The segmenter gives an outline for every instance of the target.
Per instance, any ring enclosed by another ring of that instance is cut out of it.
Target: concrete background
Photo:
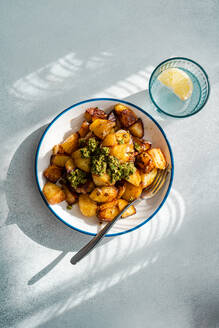
[[[218,148],[219,132],[219,56],[219,2],[215,0],[201,1],[96,1],[41,1],[2,1],[0,5],[0,107],[1,113],[0,128],[1,162],[0,181],[0,327],[27,328],[31,327],[52,328],[104,327],[207,328],[219,328],[219,269],[218,260],[219,204],[218,200],[219,174],[219,152]],[[157,118],[167,134],[173,149],[176,167],[173,188],[168,200],[156,217],[143,227],[129,234],[114,238],[108,238],[87,258],[74,267],[68,261],[91,238],[72,230],[61,223],[48,211],[37,191],[33,173],[34,155],[39,139],[47,124],[61,111],[76,102],[95,96],[103,96],[125,98],[141,106]],[[191,58],[202,64],[210,76],[211,94],[208,104],[199,114],[187,119],[170,119],[157,113],[149,102],[146,90],[149,77],[154,67],[165,58],[178,55]]]

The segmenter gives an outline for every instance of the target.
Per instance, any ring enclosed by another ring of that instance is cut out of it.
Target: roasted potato
[[[126,106],[122,104],[119,104],[115,105],[115,111],[123,127],[128,128],[136,122],[138,118],[137,117],[135,113],[129,108]]]
[[[65,200],[66,198],[64,191],[58,186],[55,184],[50,182],[46,182],[43,189],[43,193],[49,204],[53,205],[61,202]]]
[[[59,144],[57,145],[55,145],[52,150],[53,154],[53,155],[60,154],[64,154],[64,151],[61,145]]]
[[[100,175],[92,174],[93,181],[95,185],[99,187],[100,186],[109,186],[114,184],[111,182],[111,178],[109,174],[107,173]]]
[[[78,143],[79,137],[78,133],[74,133],[72,134],[66,139],[64,141],[60,146],[61,146],[65,153],[70,154],[75,151],[78,147]]]
[[[136,137],[132,137],[134,143],[135,149],[138,153],[145,152],[151,148],[151,142],[147,141],[143,139],[140,139]]]
[[[86,194],[81,194],[79,197],[79,207],[82,214],[87,217],[91,217],[96,215],[97,209],[98,207],[96,202],[90,199],[90,197]]]
[[[108,115],[107,118],[107,120],[109,120],[113,122],[116,122],[116,118],[117,120],[115,112],[113,109]]]
[[[125,191],[123,195],[122,194],[122,198],[128,201],[129,202],[130,202],[140,197],[142,191],[142,187],[140,186],[135,186],[131,184],[128,182],[126,182],[125,185]]]
[[[50,161],[51,165],[59,166],[60,167],[64,167],[66,162],[70,159],[70,156],[62,154],[58,154],[56,155],[52,155]]]
[[[125,191],[125,182],[119,182],[118,184],[117,182],[117,186],[118,192],[117,199],[121,198]]]
[[[129,132],[125,130],[119,129],[121,130],[119,130],[115,133],[116,139],[118,144],[125,144],[132,143],[131,137]]]
[[[90,125],[90,129],[98,138],[103,139],[109,134],[114,126],[115,126],[115,122],[112,122],[108,120],[98,119],[97,119]]]
[[[112,201],[113,200],[117,197],[118,191],[116,187],[112,186],[108,186],[104,187],[98,187],[93,190],[90,195],[90,198],[95,201],[99,203],[103,203]]]
[[[76,167],[72,158],[69,158],[65,163],[65,168],[67,172],[68,173],[74,170]]]
[[[154,162],[153,163],[151,156],[147,153],[149,152],[144,152],[137,155],[136,160],[136,166],[141,169],[144,173],[148,173],[149,172],[155,167]]]
[[[133,136],[140,138],[142,138],[144,135],[144,128],[142,120],[139,118],[136,122],[129,127],[129,130]]]
[[[139,186],[141,182],[141,177],[140,173],[138,169],[136,169],[134,173],[127,178],[125,180],[132,184],[136,186]]]
[[[149,173],[145,173],[141,172],[141,184],[142,188],[145,188],[149,186],[154,180],[157,174],[157,169],[155,168],[153,169]]]
[[[86,110],[85,115],[85,119],[89,122],[91,122],[97,119],[105,119],[107,118],[107,114],[102,110],[101,110],[97,107],[93,108],[90,108]]]
[[[79,134],[81,138],[85,137],[89,131],[89,123],[87,121],[83,121],[83,122],[79,130]]]
[[[89,180],[84,184],[81,184],[77,186],[76,191],[78,193],[86,194],[91,192],[91,191],[95,189],[95,185],[94,185],[93,181]]]
[[[115,157],[120,160],[120,161],[125,162],[132,160],[134,155],[134,148],[132,144],[121,144],[119,145],[113,146],[110,150],[110,155],[114,156]]]
[[[155,167],[159,169],[165,169],[167,165],[166,160],[163,153],[162,152],[160,148],[151,148],[148,152],[151,157]]]
[[[54,183],[58,181],[58,179],[60,179],[62,175],[62,168],[58,167],[54,165],[50,165],[44,172],[45,173],[43,173],[46,178],[51,182],[55,182]]]
[[[89,171],[90,173],[90,160],[91,162],[90,158],[82,158],[81,151],[80,149],[76,150],[72,155],[72,157],[76,166],[77,167],[82,170],[88,173]]]
[[[121,217],[123,218],[136,214],[136,210],[134,206],[135,205],[131,205],[122,215]],[[127,201],[123,199],[119,199],[117,203],[118,209],[119,207],[119,212],[121,212],[128,204],[128,202]]]
[[[62,187],[64,191],[66,197],[66,201],[68,204],[69,205],[73,205],[75,202],[76,204],[76,202],[78,198],[77,194],[74,192],[69,190],[69,188],[65,185],[62,186]]]
[[[101,211],[106,209],[109,208],[115,207],[117,205],[118,201],[117,199],[112,200],[114,201],[104,203],[99,206],[99,210]]]
[[[97,217],[98,217],[100,221],[104,221],[109,222],[113,220],[119,213],[119,210],[117,206],[114,206],[114,207],[103,209],[105,210],[98,210]]]
[[[116,135],[115,133],[111,133],[107,135],[104,139],[102,143],[102,146],[107,146],[111,147],[117,145],[117,140]]]

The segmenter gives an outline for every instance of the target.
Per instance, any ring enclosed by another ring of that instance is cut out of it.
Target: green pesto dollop
[[[108,172],[111,178],[111,182],[115,182],[128,177],[135,172],[136,169],[133,163],[132,162],[120,163],[120,161],[116,158],[112,156],[109,156],[108,159]]]
[[[83,158],[89,158],[90,156],[90,152],[88,148],[86,147],[84,147],[80,149],[82,159]]]
[[[75,169],[75,170],[70,172],[70,173],[66,174],[68,175],[66,176],[68,181],[73,188],[76,188],[79,184],[83,184],[86,183],[87,179],[87,175],[86,172],[83,171],[79,169]]]
[[[91,173],[98,175],[102,175],[107,172],[106,171],[107,165],[106,160],[104,155],[97,155],[99,156],[95,156],[92,158],[91,165]]]
[[[90,152],[91,153],[95,153],[95,152],[97,149],[99,145],[99,142],[94,138],[90,138],[88,141],[88,148]]]

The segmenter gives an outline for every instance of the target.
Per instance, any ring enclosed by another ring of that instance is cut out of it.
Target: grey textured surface
[[[56,328],[102,327],[209,328],[219,328],[219,269],[218,260],[219,204],[218,200],[219,174],[219,152],[218,148],[219,132],[219,56],[219,2],[215,0],[201,1],[51,1],[18,1],[1,1],[0,8],[0,58],[1,162],[0,181],[1,185],[0,210],[0,327],[27,328],[31,327]],[[65,108],[76,102],[97,95],[129,99],[152,113],[164,128],[172,145],[175,159],[175,176],[173,189],[165,205],[155,218],[143,227],[127,235],[107,239],[87,258],[76,266],[71,266],[68,259],[91,238],[71,230],[56,219],[46,208],[37,191],[33,175],[34,153],[41,134],[50,120]],[[188,119],[174,120],[159,116],[147,103],[147,95],[144,91],[152,69],[162,60],[175,55],[189,57],[199,62],[208,72],[211,84],[211,95],[207,106],[198,114]]]

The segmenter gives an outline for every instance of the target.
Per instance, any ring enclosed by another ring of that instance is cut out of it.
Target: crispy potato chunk
[[[79,130],[79,134],[81,138],[82,136],[82,138],[86,136],[89,131],[89,123],[87,121],[83,121],[83,122]]]
[[[101,211],[106,209],[109,208],[115,207],[117,205],[118,201],[117,199],[112,200],[114,201],[104,203],[99,206],[99,210],[101,210]]]
[[[101,175],[92,174],[92,177],[95,185],[98,186],[109,186],[114,184],[115,183],[111,183],[111,179],[109,174],[106,173]]]
[[[109,187],[105,186],[107,187],[98,187],[93,190],[90,195],[90,198],[95,201],[99,203],[103,203],[112,201],[113,200],[117,197],[118,191],[114,186]]]
[[[163,153],[162,152],[160,148],[153,148],[148,151],[148,152],[151,157],[155,167],[159,169],[165,169],[167,164],[166,161],[166,160]]]
[[[157,170],[155,167],[153,170],[148,173],[145,173],[141,172],[141,184],[143,188],[145,188],[149,186],[154,180],[157,174]]]
[[[125,191],[125,182],[119,182],[117,188],[118,188],[118,192],[117,199],[121,198]]]
[[[88,173],[89,171],[90,173],[90,158],[82,158],[82,157],[80,149],[76,150],[72,155],[72,157],[76,166],[77,167],[82,170]]]
[[[153,163],[151,156],[147,153],[149,152],[144,152],[136,156],[136,163],[137,167],[141,169],[144,173],[148,173],[149,172],[155,167],[154,162]]]
[[[78,198],[77,194],[74,192],[69,190],[69,188],[65,185],[62,186],[62,187],[64,191],[66,197],[66,201],[68,204],[69,205],[73,205],[75,202],[76,204],[76,202]]]
[[[129,108],[126,106],[122,104],[119,104],[115,105],[115,111],[123,127],[128,128],[136,122],[138,118],[137,117],[135,113]]]
[[[136,169],[136,171],[131,175],[129,175],[129,177],[125,179],[127,181],[132,184],[136,186],[139,186],[141,182],[141,177],[140,173],[138,169]]]
[[[74,170],[76,167],[74,163],[72,158],[69,158],[65,164],[65,168],[67,172],[68,173]]]
[[[116,122],[116,118],[117,120],[116,115],[114,110],[113,110],[108,114],[107,119],[113,122]]]
[[[114,156],[115,157],[120,160],[120,161],[125,162],[132,160],[134,155],[134,148],[132,144],[121,144],[119,145],[113,146],[110,150],[110,155]]]
[[[81,194],[79,197],[79,207],[82,214],[87,217],[91,217],[96,215],[97,209],[98,208],[96,202],[90,199],[88,195],[86,194]]]
[[[91,122],[97,119],[105,119],[107,118],[107,114],[102,110],[101,110],[97,107],[93,108],[88,108],[85,113],[85,119],[89,122]]]
[[[65,200],[66,198],[64,191],[58,186],[56,184],[49,182],[48,182],[44,185],[43,192],[43,193],[49,204],[53,205],[61,202]]]
[[[72,134],[66,139],[64,141],[60,146],[61,146],[65,153],[70,154],[78,148],[78,141],[79,137],[78,133],[74,133]]]
[[[81,185],[77,186],[76,191],[78,193],[86,194],[91,192],[91,191],[95,189],[95,185],[94,185],[93,181],[89,180],[84,184],[79,184]]]
[[[115,133],[116,139],[118,144],[127,144],[132,142],[131,139],[130,133],[128,131],[120,129],[121,130],[119,130]]]
[[[151,142],[147,141],[143,139],[140,139],[136,137],[132,137],[135,147],[135,148],[139,153],[144,152],[145,152],[151,148]]]
[[[44,172],[45,173],[43,173],[46,178],[51,182],[57,182],[57,180],[61,178],[62,174],[62,168],[58,167],[54,165],[50,165]]]
[[[104,139],[102,143],[102,146],[109,146],[109,147],[117,145],[117,141],[115,133],[111,133],[107,135]]]
[[[64,154],[64,151],[61,145],[59,144],[57,145],[55,145],[52,150],[53,154],[53,155],[60,154]]]
[[[136,210],[134,206],[132,204],[122,215],[121,217],[124,218],[135,214],[136,212]],[[119,199],[117,205],[119,209],[120,213],[128,204],[128,202],[127,201],[123,199]]]
[[[98,119],[97,119],[90,125],[90,129],[98,138],[103,139],[109,134],[114,126],[115,126],[115,122],[112,122],[108,120]]]
[[[140,138],[142,138],[144,135],[144,128],[142,120],[139,118],[134,124],[129,127],[129,130],[133,136]]]
[[[64,167],[66,162],[71,158],[67,155],[62,154],[58,154],[56,155],[52,155],[50,161],[52,166],[53,165],[61,167]]]
[[[122,198],[128,201],[129,202],[130,202],[140,197],[142,191],[142,187],[141,186],[137,186],[139,187],[133,185],[128,182],[126,182],[125,185],[125,191],[123,195],[122,194]]]
[[[104,221],[109,222],[113,220],[119,213],[119,210],[117,206],[109,208],[107,208],[103,210],[99,210],[97,214],[97,218],[98,217],[100,221]]]

